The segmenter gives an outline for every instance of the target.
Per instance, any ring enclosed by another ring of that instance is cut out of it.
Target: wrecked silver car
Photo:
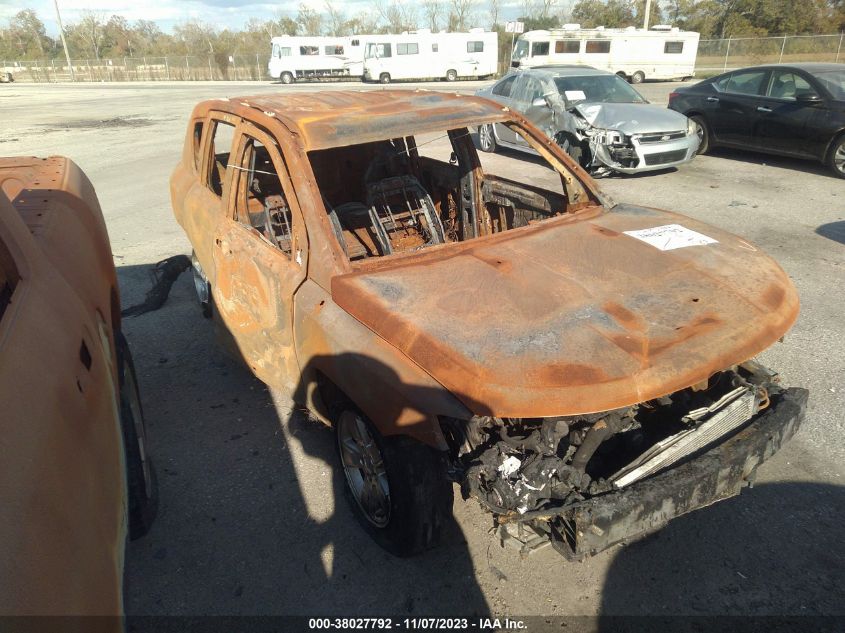
[[[650,104],[623,79],[611,73],[584,66],[548,66],[513,71],[494,84],[478,91],[476,95],[491,99],[522,113],[584,167],[595,174],[610,171],[629,174],[664,169],[689,162],[695,157],[699,144],[696,124],[683,115]],[[503,125],[489,124],[478,128],[479,149],[492,153],[500,146],[532,152],[523,139]]]

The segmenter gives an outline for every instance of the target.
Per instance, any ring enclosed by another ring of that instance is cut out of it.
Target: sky
[[[198,19],[220,28],[239,28],[251,17],[266,19],[279,15],[296,16],[299,0],[288,0],[284,2],[270,3],[248,0],[58,0],[63,22],[70,23],[78,19],[82,11],[87,9],[103,14],[106,18],[113,14],[124,15],[130,22],[140,19],[154,20],[164,31],[170,31],[175,24],[191,19]],[[34,9],[43,22],[49,34],[55,37],[58,33],[53,0],[0,0],[0,22],[4,22],[19,11],[28,8]],[[333,0],[332,4],[350,17],[362,12],[372,12],[373,0]],[[519,0],[503,0],[500,4],[500,19],[515,19],[525,2]],[[489,10],[487,0],[476,0],[476,11],[478,26],[489,27]],[[321,12],[325,12],[325,2],[312,0],[306,3]],[[407,0],[419,7],[420,3],[415,0]],[[443,5],[448,4],[448,0],[443,0]]]

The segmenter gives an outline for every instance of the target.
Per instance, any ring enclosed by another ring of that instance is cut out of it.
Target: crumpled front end
[[[616,172],[630,174],[671,168],[689,162],[696,156],[700,142],[695,123],[683,116],[677,118],[677,113],[642,104],[611,104],[585,103],[561,112],[562,99],[551,103],[556,112],[555,120],[559,126],[555,136],[569,153],[580,160],[582,166],[595,170],[608,169]]]
[[[506,419],[478,416],[467,422],[445,420],[443,425],[453,451],[454,473],[466,498],[472,497],[494,515],[500,537],[527,553],[550,544],[569,559],[580,559],[658,529],[675,517],[735,495],[753,479],[757,468],[797,431],[806,410],[807,392],[802,389],[782,389],[776,375],[752,360],[716,374],[707,381],[669,395],[618,410],[579,416],[536,419]]]

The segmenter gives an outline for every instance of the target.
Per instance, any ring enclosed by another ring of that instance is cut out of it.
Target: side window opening
[[[492,93],[499,96],[510,97],[512,88],[517,75],[512,75],[506,78],[501,81],[493,88]]]
[[[537,42],[533,42],[531,48],[531,56],[544,56],[549,54],[550,45],[549,41],[539,41]]]
[[[610,40],[587,40],[585,50],[586,54],[605,54],[610,52]]]
[[[1,321],[8,306],[10,303],[16,287],[20,279],[18,271],[11,256],[4,243],[0,240],[0,319]]]
[[[727,85],[727,92],[741,95],[760,96],[764,93],[764,80],[767,74],[768,70],[758,70],[760,71],[739,72],[732,74]]]
[[[684,42],[682,41],[667,41],[664,45],[664,54],[680,54],[683,52]]]
[[[214,123],[212,147],[212,163],[209,170],[209,186],[216,195],[222,196],[222,191],[226,170],[229,164],[229,160],[235,133],[235,125],[223,121],[215,120]]]
[[[484,48],[484,41],[468,41],[467,44],[467,52],[470,53],[483,52]]]
[[[192,146],[194,165],[196,169],[199,169],[201,165],[201,144],[204,125],[204,121],[197,121],[194,125],[192,137]]]
[[[243,225],[254,230],[270,243],[276,246],[290,258],[293,248],[293,229],[291,212],[275,165],[268,149],[261,141],[250,136],[246,136],[244,150],[238,169],[239,174],[236,195],[236,219]]]
[[[580,50],[580,40],[559,40],[555,42],[555,53],[578,53]]]
[[[438,244],[470,240],[478,236],[524,226],[575,210],[583,206],[570,204],[589,201],[588,194],[564,166],[538,157],[530,178],[513,180],[485,171],[475,150],[470,132],[465,128],[415,137],[411,136],[308,152],[308,156],[329,217],[339,244],[352,262],[420,250]],[[524,172],[524,157],[519,157],[517,165],[505,165],[505,174],[514,169]],[[516,134],[522,134],[517,126],[508,124]]]

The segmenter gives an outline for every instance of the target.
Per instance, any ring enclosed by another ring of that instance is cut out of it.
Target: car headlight
[[[626,137],[623,133],[616,130],[603,130],[601,135],[603,138],[602,143],[608,145],[622,145],[626,144]]]
[[[687,135],[697,134],[698,129],[697,131],[698,126],[697,125],[692,119],[688,118],[687,121]]]

